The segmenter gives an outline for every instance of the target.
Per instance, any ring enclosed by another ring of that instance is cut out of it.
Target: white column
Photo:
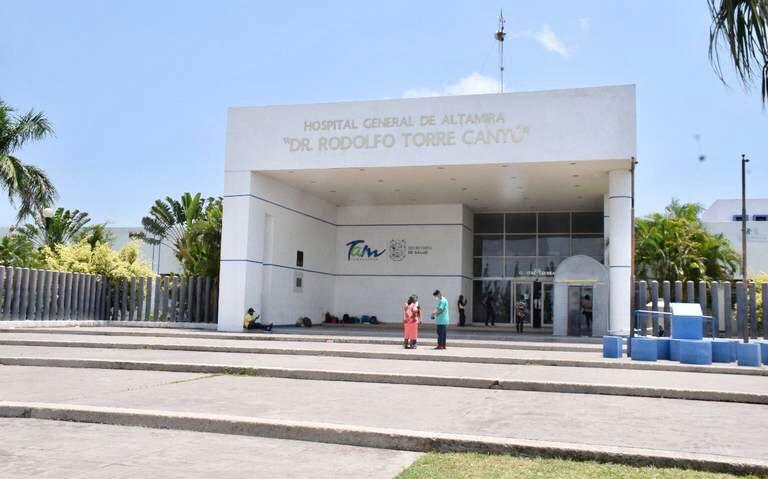
[[[219,296],[218,331],[242,331],[242,318],[249,307],[253,307],[257,313],[261,313],[263,254],[264,223],[265,215],[261,201],[251,196],[253,184],[251,172],[225,172],[224,209],[222,232]]]
[[[631,318],[631,257],[632,239],[631,196],[631,174],[629,170],[614,170],[609,172],[609,191],[608,196],[609,210],[609,244],[610,294],[609,333],[624,335],[629,333]]]
[[[604,230],[604,263],[606,266],[610,265],[609,257],[609,251],[608,247],[609,243],[610,215],[610,208],[609,195],[604,193],[603,198],[603,208]]]

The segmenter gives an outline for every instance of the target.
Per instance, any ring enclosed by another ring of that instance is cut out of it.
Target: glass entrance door
[[[568,316],[567,331],[569,336],[592,336],[592,316],[593,290],[592,286],[568,286]]]
[[[512,283],[513,289],[513,296],[514,300],[510,306],[511,308],[510,315],[513,321],[513,323],[515,319],[518,310],[524,317],[524,323],[529,326],[532,324],[533,318],[532,312],[533,288],[533,283],[517,283]]]
[[[472,321],[475,323],[490,324],[508,324],[511,322],[510,309],[512,287],[509,280],[475,280],[473,287],[473,292],[474,304],[472,309],[473,313]]]

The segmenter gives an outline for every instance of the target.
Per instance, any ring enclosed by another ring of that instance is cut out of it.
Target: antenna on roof
[[[500,10],[498,29],[494,36],[498,43],[499,70],[500,80],[500,93],[503,93],[504,89],[504,70],[503,61],[504,57],[503,52],[504,42],[506,34],[504,31],[504,25],[505,21],[503,17],[503,10]]]

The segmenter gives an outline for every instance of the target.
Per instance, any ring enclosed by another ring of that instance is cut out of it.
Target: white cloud
[[[577,22],[580,28],[585,31],[589,30],[591,26],[591,19],[587,17],[582,17],[577,19]]]
[[[535,41],[548,51],[556,53],[564,57],[569,57],[569,51],[553,31],[545,24],[534,36]]]
[[[474,72],[455,83],[445,86],[441,89],[421,88],[409,89],[403,93],[403,98],[433,97],[435,96],[454,95],[465,95],[495,93],[500,92],[500,83],[498,79]]]

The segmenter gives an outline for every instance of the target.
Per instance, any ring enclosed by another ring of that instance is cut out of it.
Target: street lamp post
[[[42,209],[40,213],[41,217],[42,217],[45,235],[45,244],[48,244],[48,239],[49,241],[48,234],[49,234],[48,230],[51,219],[54,214],[54,209],[47,207]],[[51,246],[53,245],[48,245]]]
[[[747,220],[746,205],[746,165],[749,161],[743,153],[741,156],[741,171],[742,193],[742,210],[741,214],[742,232],[742,256],[741,260],[742,278],[747,300],[747,306],[749,303],[749,288],[747,268],[747,228],[746,224]],[[744,343],[748,343],[750,334],[749,330],[750,326],[749,315],[749,307],[746,307],[747,315],[744,319],[743,336]]]

